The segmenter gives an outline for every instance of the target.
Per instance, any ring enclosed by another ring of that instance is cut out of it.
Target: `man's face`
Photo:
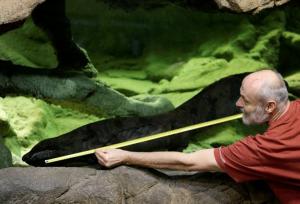
[[[236,103],[236,105],[243,113],[243,120],[244,124],[248,125],[257,124],[261,124],[266,122],[270,119],[270,115],[266,112],[264,106],[260,103],[258,101],[252,91],[246,88],[246,89],[242,86],[240,90],[240,97]]]

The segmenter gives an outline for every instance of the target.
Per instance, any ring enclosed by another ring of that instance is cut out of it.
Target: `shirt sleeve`
[[[263,173],[261,173],[265,171],[265,164],[264,159],[260,153],[260,143],[256,139],[259,135],[255,136],[257,137],[249,136],[233,144],[226,147],[214,148],[214,154],[216,161],[221,169],[234,179],[237,182],[243,182],[247,181],[263,179]]]

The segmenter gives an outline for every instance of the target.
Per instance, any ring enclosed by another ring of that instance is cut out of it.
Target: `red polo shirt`
[[[265,180],[269,185],[275,194],[282,203],[289,204],[300,204],[300,100],[292,101],[287,112],[277,120],[269,122],[269,126],[267,130],[263,135],[259,134],[255,136],[249,136],[231,145],[214,149],[215,158],[220,168],[238,182],[242,182],[254,180]]]

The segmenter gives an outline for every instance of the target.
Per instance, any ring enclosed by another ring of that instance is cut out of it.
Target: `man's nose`
[[[239,97],[239,98],[236,102],[236,106],[239,108],[243,108],[243,103],[241,97]]]

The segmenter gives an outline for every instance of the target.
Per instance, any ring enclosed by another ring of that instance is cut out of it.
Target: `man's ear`
[[[268,101],[266,107],[265,106],[265,111],[268,113],[273,113],[275,110],[277,106],[277,103],[274,101]]]

